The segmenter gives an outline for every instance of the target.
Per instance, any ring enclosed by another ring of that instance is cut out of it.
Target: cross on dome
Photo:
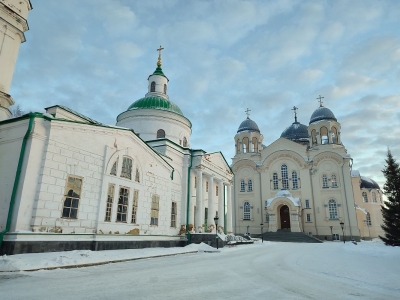
[[[322,102],[323,104],[322,100],[324,97],[323,98],[320,94],[319,97],[315,98],[319,100],[320,106],[321,107],[323,107]]]
[[[249,118],[250,113],[249,113],[251,110],[250,111],[248,107],[246,111],[245,110],[247,117],[248,120]]]
[[[165,49],[160,45],[160,46],[157,50],[159,53],[158,59],[157,66],[161,66],[162,65],[161,58],[161,51]]]
[[[297,123],[297,112],[298,108],[295,106],[290,110],[293,110],[294,111],[295,123]]]

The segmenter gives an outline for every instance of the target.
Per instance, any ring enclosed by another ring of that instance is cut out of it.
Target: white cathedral
[[[248,117],[240,126],[235,137],[236,153],[231,167],[220,152],[208,153],[190,146],[192,124],[168,95],[168,80],[161,67],[161,46],[156,69],[148,78],[148,90],[144,97],[136,101],[118,115],[115,126],[103,124],[62,105],[55,105],[45,108],[44,114],[36,111],[13,119],[9,109],[14,103],[9,91],[20,44],[25,41],[24,31],[28,30],[27,16],[32,7],[29,0],[0,0],[0,114],[0,253],[16,253],[87,249],[95,250],[161,246],[174,246],[187,244],[184,239],[216,232],[216,217],[219,232],[241,234],[246,232],[259,233],[261,223],[270,232],[285,230],[313,235],[319,238],[340,239],[339,224],[343,222],[345,235],[355,239],[376,237],[380,232],[381,215],[379,210],[382,197],[379,187],[375,182],[351,170],[352,160],[341,142],[341,127],[331,111],[321,105],[312,115],[309,126],[294,122],[277,141],[266,147],[262,144],[263,137],[256,123]]]

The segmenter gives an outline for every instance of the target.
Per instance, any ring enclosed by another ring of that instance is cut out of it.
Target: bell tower
[[[14,104],[13,98],[9,95],[9,91],[19,50],[20,44],[26,41],[24,33],[25,31],[29,30],[27,21],[28,13],[32,8],[30,0],[0,0],[0,66],[1,70],[0,75],[0,121],[8,119],[11,114],[9,107]]]

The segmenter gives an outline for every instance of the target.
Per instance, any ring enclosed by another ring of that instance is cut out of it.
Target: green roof
[[[136,101],[131,105],[129,107],[127,110],[144,109],[157,109],[169,111],[178,114],[182,116],[184,116],[181,110],[176,104],[169,100],[165,98],[157,96],[149,96],[140,99]]]
[[[156,70],[152,73],[154,74],[149,75],[149,77],[153,75],[157,75],[165,77],[169,82],[169,80],[165,75],[163,72],[163,71],[161,67],[162,66],[157,66]]]

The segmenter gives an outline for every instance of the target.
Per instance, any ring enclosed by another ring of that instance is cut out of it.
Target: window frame
[[[333,199],[331,199],[328,201],[328,205],[329,219],[332,220],[337,220],[339,219],[338,210],[337,202]]]
[[[325,174],[323,174],[322,177],[322,188],[327,189],[325,188],[329,188],[328,179],[327,175]]]
[[[296,171],[292,171],[292,189],[299,189],[298,180],[297,172]]]
[[[61,218],[66,219],[74,219],[72,220],[78,219],[79,206],[81,197],[83,182],[83,177],[68,175],[67,177],[63,198],[63,204],[61,212]],[[69,179],[74,179],[73,187],[72,188],[72,195],[69,195],[71,188],[69,191],[68,189],[70,182],[69,184]],[[78,193],[74,190],[75,186],[75,181],[77,180],[81,181],[80,182],[79,193]],[[64,211],[66,211],[66,209],[70,209],[69,210],[68,216],[64,216]],[[74,210],[75,212],[75,216],[71,218],[71,211]],[[66,205],[67,199],[70,199],[70,205],[68,206]],[[77,201],[77,206],[73,206],[74,201]],[[79,196],[73,196],[75,195],[73,194],[77,195]]]
[[[157,130],[156,135],[156,139],[158,139],[165,138],[166,134],[165,130],[161,128]]]
[[[155,193],[152,197],[151,207],[150,224],[152,226],[158,226],[159,212],[159,208],[160,196],[156,194]]]
[[[249,180],[248,181],[248,187],[247,191],[250,192],[254,191],[253,190],[253,184],[251,179]]]
[[[335,174],[332,174],[331,177],[331,187],[334,188],[338,188],[337,178]]]
[[[176,224],[177,208],[177,202],[173,201],[171,203],[171,220],[170,227],[172,228],[176,228]]]
[[[156,90],[156,82],[154,81],[152,81],[150,85],[150,92],[155,92]]]
[[[131,213],[132,211],[131,218],[131,223],[133,224],[137,224],[137,212],[138,206],[139,194],[139,190],[135,189],[134,188],[133,197],[132,206]]]
[[[362,199],[364,203],[368,203],[369,202],[368,199],[368,195],[364,190],[362,193]]]
[[[116,222],[119,223],[127,223],[128,212],[129,204],[130,188],[128,187],[123,186],[119,186],[119,194],[117,206]],[[127,195],[122,194],[121,191],[123,190],[127,191]],[[125,220],[123,220],[123,216],[125,216]]]
[[[273,188],[274,190],[278,190],[279,188],[279,180],[278,173],[273,173]]]
[[[243,220],[246,221],[250,221],[251,219],[251,207],[249,201],[245,201],[243,205]]]
[[[122,162],[122,164],[120,176],[121,178],[125,178],[131,180],[132,178],[133,160],[131,157],[125,156],[124,155]]]
[[[112,216],[112,211],[113,203],[115,195],[115,184],[109,183],[108,186],[107,192],[107,196],[106,209],[104,222],[111,222]],[[110,194],[110,190],[111,186],[113,189],[111,195]]]
[[[288,168],[286,164],[283,164],[281,167],[282,186],[283,189],[289,190],[289,183],[288,172]]]

